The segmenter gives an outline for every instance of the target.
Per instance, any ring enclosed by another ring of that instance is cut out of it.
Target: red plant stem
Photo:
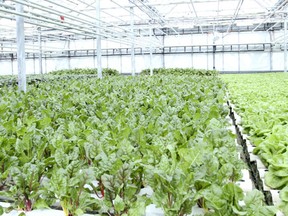
[[[102,198],[105,196],[105,190],[103,189],[105,189],[103,184],[101,180],[99,182],[101,192]]]
[[[24,201],[25,199],[25,210],[28,211],[32,211],[32,204],[31,200],[26,197],[25,197]]]
[[[168,193],[168,204],[170,208],[172,205],[172,198],[170,193]]]

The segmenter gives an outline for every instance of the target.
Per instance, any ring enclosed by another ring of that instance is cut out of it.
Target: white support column
[[[191,34],[191,68],[193,68],[194,67],[193,62],[193,46],[192,48],[193,44],[193,34]]]
[[[122,44],[120,41],[120,46],[118,47],[120,47],[119,51],[120,57],[119,55],[120,61],[120,71],[119,71],[121,75],[123,72],[123,63],[122,50]]]
[[[71,46],[71,38],[69,38],[67,42],[68,54],[68,69],[71,70],[71,50],[70,52]]]
[[[285,13],[284,22],[284,72],[287,73],[287,16]]]
[[[95,59],[96,54],[95,49],[96,51],[96,43],[94,38],[93,41],[93,65],[95,69],[96,67],[96,57]]]
[[[18,72],[18,83],[19,91],[27,92],[26,91],[26,68],[25,49],[25,43],[24,24],[24,18],[20,16],[16,16],[16,23],[17,43],[17,52]],[[18,13],[22,13],[24,12],[22,4],[17,3],[16,6],[16,12]]]
[[[97,22],[97,26],[99,26],[97,29],[97,64],[98,78],[101,79],[102,79],[102,52],[101,43],[100,28],[100,18],[101,20],[100,12],[101,14],[100,5],[100,0],[96,0],[96,10]]]
[[[238,32],[238,53],[237,51],[238,55],[238,73],[240,73],[241,69],[241,63],[240,48],[240,44],[239,46],[240,42],[240,32]]]
[[[36,61],[35,63],[36,59],[36,56],[34,52],[33,54],[33,60],[32,58],[33,64],[33,73],[35,76],[36,72]],[[33,42],[34,44],[34,41]]]
[[[273,63],[272,56],[273,58],[272,54],[273,56],[272,49],[273,51],[272,44],[272,40],[273,42],[272,37],[273,32],[272,31],[268,31],[269,33],[270,42],[269,55],[269,60],[270,68],[270,72],[272,72],[273,68]]]
[[[131,68],[132,76],[135,76],[135,49],[134,51],[135,45],[134,46],[135,41],[134,26],[134,8],[132,5],[130,8],[130,22],[132,38],[130,39],[132,39],[131,50]]]
[[[47,58],[45,55],[44,58],[45,72],[46,74],[52,70],[49,68],[48,69],[47,62]],[[47,44],[46,40],[45,42],[44,40],[44,48],[46,51]]]
[[[14,68],[13,64],[14,60],[14,56],[12,52],[11,57],[11,65],[12,75],[14,75]]]
[[[43,71],[42,60],[42,40],[41,27],[38,27],[38,38],[39,54],[39,72],[42,76],[43,75]]]
[[[162,40],[162,49],[163,47],[162,51],[163,49],[162,56],[162,67],[165,68],[166,67],[165,60],[165,55],[164,51],[165,43],[165,35],[163,35]]]
[[[153,60],[152,47],[152,43],[150,43],[150,76],[153,76]],[[149,31],[150,42],[152,42],[152,26],[151,28],[150,26]]]
[[[206,70],[210,69],[209,68],[209,54],[207,51],[206,58]],[[206,35],[206,45],[208,51],[209,38],[208,34],[208,32]]]

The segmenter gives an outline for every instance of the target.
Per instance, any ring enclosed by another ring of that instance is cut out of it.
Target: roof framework
[[[54,0],[0,0],[0,41],[2,52],[6,49],[16,49],[16,15],[23,16],[25,21],[25,33],[26,41],[37,42],[40,28],[43,41],[51,41],[95,38],[99,35],[104,39],[129,45],[133,41],[136,46],[148,46],[152,43],[154,47],[161,46],[161,44],[156,37],[151,41],[149,37],[149,30],[153,29],[154,35],[175,35],[198,32],[201,33],[210,33],[219,32],[228,34],[232,31],[265,31],[281,30],[283,27],[284,19],[287,13],[288,0],[101,0],[101,20],[97,20],[96,11],[96,0],[64,0],[60,1]],[[17,13],[14,6],[18,3],[24,4],[24,13]],[[131,17],[133,18],[133,33],[131,29]],[[34,49],[31,44],[27,46],[27,50]],[[130,39],[135,37],[135,41]]]

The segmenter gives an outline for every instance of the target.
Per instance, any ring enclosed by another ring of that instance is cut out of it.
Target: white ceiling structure
[[[227,34],[232,31],[258,31],[263,30],[268,31],[279,30],[283,29],[283,21],[287,11],[288,0],[100,0],[101,14],[101,21],[97,20],[96,7],[96,0],[0,0],[0,43],[4,48],[6,43],[16,42],[16,15],[23,16],[25,21],[25,32],[26,40],[37,41],[39,26],[44,40],[60,40],[88,38],[94,38],[99,35],[108,40],[119,42],[126,44],[131,44],[131,37],[136,36],[135,45],[143,46],[151,43],[155,46],[159,45],[157,40],[151,40],[145,36],[149,35],[149,28],[153,29],[153,34],[157,35],[178,34],[182,34],[186,31],[202,33],[213,32],[227,32]],[[14,6],[19,3],[24,5],[24,13],[17,13]],[[132,32],[131,23],[133,23],[133,34]]]

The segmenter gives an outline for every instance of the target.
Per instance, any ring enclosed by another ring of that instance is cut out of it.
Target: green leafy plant
[[[66,69],[54,71],[53,71],[48,74],[57,75],[94,75],[92,74],[97,75],[97,69],[83,68],[77,68],[73,69]],[[103,68],[102,73],[105,76],[114,76],[119,75],[119,73],[116,69],[108,68]]]
[[[8,192],[21,208],[25,208],[26,196],[32,202],[32,208],[45,208],[58,201],[67,216],[81,215],[90,209],[101,214],[138,216],[145,212],[146,206],[153,203],[163,210],[168,215],[188,215],[196,204],[208,214],[233,215],[248,210],[237,203],[246,198],[236,183],[241,177],[242,162],[237,158],[237,149],[234,142],[235,137],[227,130],[228,123],[225,119],[228,113],[227,107],[223,105],[225,101],[225,84],[216,76],[201,76],[189,74],[181,70],[182,75],[177,76],[178,70],[170,71],[176,75],[167,74],[150,77],[145,76],[129,77],[110,77],[100,80],[94,75],[63,75],[52,75],[45,78],[47,82],[31,83],[27,93],[18,93],[15,86],[0,88],[0,144],[2,148],[0,152],[0,162],[4,167],[1,179],[4,194]],[[142,194],[148,187],[154,192],[150,194]],[[24,173],[18,173],[23,169]]]
[[[45,189],[43,190],[46,195],[49,199],[59,200],[62,208],[64,212],[65,216],[72,216],[81,215],[92,206],[96,202],[95,198],[91,197],[92,190],[85,186],[91,184],[95,179],[93,169],[91,168],[85,168],[84,163],[79,160],[79,152],[78,148],[72,148],[74,150],[67,154],[60,149],[56,152],[54,156],[56,163],[51,173],[51,177],[44,183]]]
[[[158,75],[172,74],[175,75],[192,75],[209,76],[213,76],[218,75],[218,72],[215,70],[196,69],[192,68],[154,68],[153,70],[153,74]],[[141,71],[142,76],[143,75],[150,75],[150,69],[145,69]]]
[[[245,133],[248,134],[251,141],[256,147],[252,153],[259,155],[259,156],[268,169],[268,171],[265,175],[265,184],[274,189],[285,189],[288,183],[287,154],[287,142],[288,144],[287,127],[288,118],[287,111],[287,86],[288,78],[287,74],[279,73],[273,73],[275,74],[270,74],[228,75],[223,76],[223,79],[227,82],[232,102],[236,105],[236,110],[242,118],[242,122],[241,123]],[[284,214],[288,214],[287,208],[282,207]]]

